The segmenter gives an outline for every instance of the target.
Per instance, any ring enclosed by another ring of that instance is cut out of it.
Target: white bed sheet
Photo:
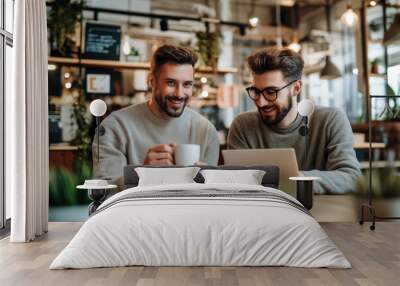
[[[51,264],[50,269],[108,267],[134,265],[157,266],[277,266],[351,268],[350,264],[344,256],[313,217],[290,205],[254,198],[169,198],[159,198],[125,201],[113,205],[114,201],[123,196],[136,192],[175,190],[196,190],[203,191],[207,189],[228,190],[260,190],[273,194],[278,194],[298,203],[294,198],[278,190],[261,186],[230,184],[192,184],[136,187],[126,190],[110,198],[98,208],[104,209],[87,220],[72,240]]]

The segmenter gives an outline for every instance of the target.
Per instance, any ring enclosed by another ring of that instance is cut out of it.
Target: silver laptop
[[[299,170],[295,150],[292,148],[271,148],[269,149],[244,149],[226,150],[222,150],[225,165],[239,165],[243,166],[266,165],[274,165],[279,167],[279,172],[280,176],[279,183],[279,188],[284,191],[293,194],[295,193],[295,182],[289,180],[289,177],[295,176],[299,176]]]

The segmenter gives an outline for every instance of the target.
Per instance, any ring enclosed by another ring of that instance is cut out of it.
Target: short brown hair
[[[301,78],[304,65],[304,62],[302,58],[299,54],[288,48],[277,48],[267,48],[256,52],[248,57],[247,61],[249,66],[253,73],[257,74],[261,74],[269,71],[280,70],[283,74],[285,80],[290,81],[295,80]]]
[[[194,67],[198,59],[198,58],[195,52],[189,48],[173,46],[174,45],[163,45],[156,50],[153,56],[151,63],[151,72],[154,74],[158,74],[160,67],[164,64],[169,63],[181,65],[185,64],[189,64]]]

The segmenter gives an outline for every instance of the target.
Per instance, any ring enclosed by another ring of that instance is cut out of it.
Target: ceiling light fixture
[[[323,79],[330,80],[335,79],[341,77],[341,73],[337,66],[330,60],[330,58],[329,53],[325,58],[325,62],[324,66],[320,72],[320,78]],[[330,4],[330,0],[327,0],[326,3],[325,8],[327,24],[327,30],[329,34],[329,38],[331,35],[331,19]],[[330,43],[329,48],[330,50],[330,45],[333,43]]]
[[[358,22],[358,17],[357,15],[352,8],[351,4],[349,3],[346,10],[341,17],[341,19],[342,23],[351,28],[355,26]]]
[[[253,17],[249,19],[249,23],[252,28],[253,28],[257,27],[259,20],[259,18],[257,17]]]
[[[291,26],[293,31],[292,34],[292,41],[288,46],[288,48],[296,52],[297,53],[299,53],[302,47],[301,46],[299,42],[298,31],[298,10],[297,5],[294,5],[292,9],[292,22]]]
[[[298,53],[299,53],[301,49],[301,45],[299,44],[297,40],[294,40],[293,42],[288,45],[288,48]]]
[[[390,26],[387,31],[385,31],[383,40],[383,44],[386,46],[400,42],[400,13],[397,13],[395,16],[394,20]]]
[[[377,2],[372,0],[372,2],[371,0],[369,4],[372,8],[373,7],[377,5]]]
[[[323,79],[330,80],[335,79],[341,77],[341,73],[335,64],[330,60],[330,56],[326,56],[325,60],[325,64],[323,68],[320,72],[320,78]]]

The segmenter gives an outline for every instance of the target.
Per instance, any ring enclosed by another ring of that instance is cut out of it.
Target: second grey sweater
[[[353,147],[353,133],[349,122],[345,114],[338,109],[325,107],[317,107],[310,119],[308,158],[304,156],[305,142],[304,137],[300,135],[299,130],[301,123],[301,117],[298,115],[295,121],[289,126],[285,128],[270,127],[264,124],[258,112],[258,111],[242,113],[234,120],[229,131],[228,138],[228,148],[233,149],[283,148],[294,148],[296,153],[297,159],[301,172],[306,176],[316,176],[322,179],[317,181],[316,180],[314,189],[316,193],[344,193],[355,190],[355,184],[361,173],[359,163],[356,157]]]

